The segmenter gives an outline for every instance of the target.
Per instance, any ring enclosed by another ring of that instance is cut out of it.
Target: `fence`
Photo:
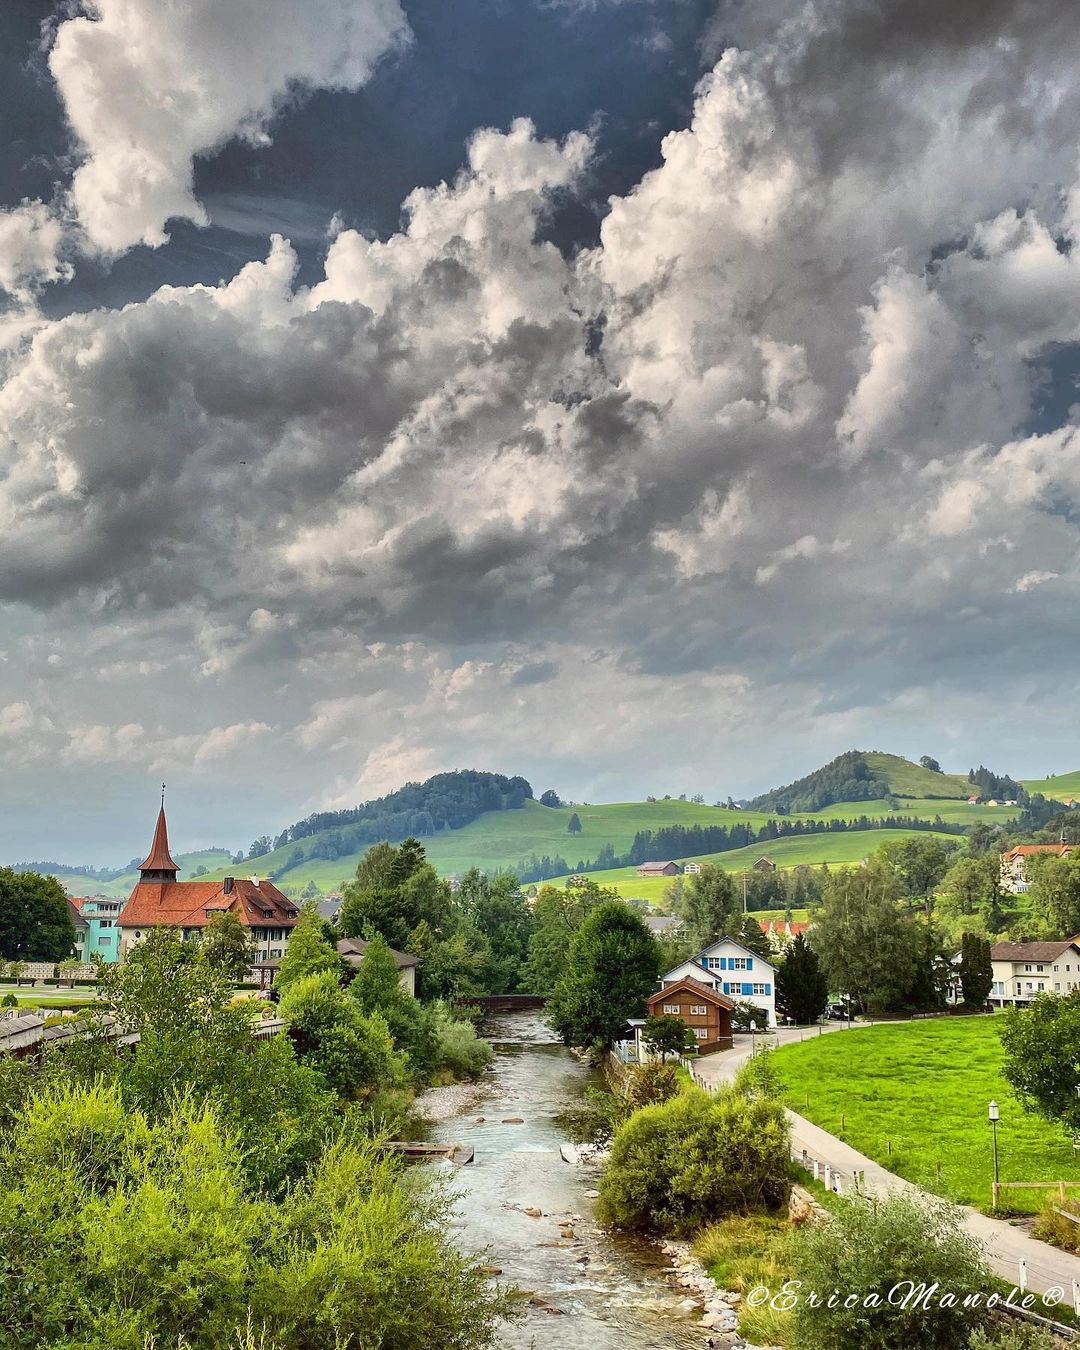
[[[1003,1190],[1012,1189],[1036,1189],[1046,1191],[1057,1189],[1060,1201],[1065,1202],[1067,1189],[1080,1189],[1080,1182],[1068,1182],[1060,1180],[1045,1182],[1027,1182],[1023,1181],[1003,1182],[995,1181],[991,1183],[992,1189],[992,1203],[994,1210],[999,1207],[1000,1194]]]

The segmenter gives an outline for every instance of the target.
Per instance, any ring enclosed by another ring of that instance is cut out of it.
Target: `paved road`
[[[964,1206],[965,1229],[983,1244],[989,1264],[998,1275],[1013,1284],[1020,1284],[1020,1261],[1026,1262],[1027,1287],[1038,1294],[1050,1289],[1062,1289],[1065,1304],[1072,1305],[1074,1281],[1080,1284],[1080,1258],[1037,1240],[1006,1221],[996,1219]],[[845,1193],[850,1189],[855,1173],[863,1173],[859,1186],[863,1193],[880,1196],[893,1191],[925,1196],[926,1192],[894,1174],[818,1126],[789,1110],[793,1152],[800,1155],[804,1149],[809,1157],[840,1172]],[[703,1057],[694,1065],[696,1078],[709,1089],[731,1079],[752,1052],[750,1036],[737,1036],[734,1049]],[[775,1035],[780,1045],[818,1033],[814,1031],[783,1028]],[[856,1023],[841,1034],[858,1034],[866,1024]],[[841,1023],[825,1027],[822,1035],[840,1029]],[[1036,1310],[1052,1316],[1052,1310],[1037,1306]]]

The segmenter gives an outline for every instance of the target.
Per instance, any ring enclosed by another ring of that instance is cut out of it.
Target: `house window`
[[[716,957],[708,957],[706,960],[707,967],[711,969],[718,969],[720,966],[720,958]]]
[[[679,1009],[678,1005],[670,1004],[663,1004],[663,1015],[679,1015]]]
[[[1038,989],[1040,992],[1045,990],[1045,986],[1044,982],[1038,982]]]
[[[1036,969],[1038,973],[1042,973],[1045,967],[1041,964],[1037,964]]]
[[[1061,987],[1059,982],[1055,982],[1054,986],[1055,992],[1060,992]]]
[[[707,1040],[709,1033],[707,1028],[696,1028],[694,1032],[697,1039],[702,1040]]]
[[[691,1005],[689,1008],[690,1015],[706,1016],[708,1013],[708,1009],[706,1005]]]
[[[1017,982],[1015,991],[1018,996],[1022,993],[1022,987],[1020,982]]]
[[[729,960],[729,969],[744,970],[749,969],[747,958],[740,958],[736,957]]]
[[[100,929],[112,928],[112,919],[100,919],[98,922]]]
[[[756,983],[752,985],[753,994],[762,996],[766,995],[767,990],[765,983]]]
[[[270,952],[270,959],[279,959],[281,956],[281,949],[272,949]]]
[[[1025,972],[1031,972],[1032,968],[1031,964],[1029,963],[1025,965]]]

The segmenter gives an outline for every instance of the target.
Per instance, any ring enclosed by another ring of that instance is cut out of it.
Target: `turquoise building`
[[[100,897],[85,897],[74,901],[87,926],[85,934],[80,943],[80,954],[87,963],[96,955],[107,964],[116,963],[119,958],[119,928],[117,922],[125,900]]]

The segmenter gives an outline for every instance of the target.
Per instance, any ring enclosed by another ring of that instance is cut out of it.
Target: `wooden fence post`
[[[1059,1198],[1062,1204],[1064,1204],[1066,1199],[1065,1184],[1063,1180],[1058,1182]]]
[[[1021,1293],[1025,1293],[1027,1288],[1027,1264],[1025,1259],[1021,1258],[1018,1263],[1019,1267],[1019,1288]]]
[[[992,1182],[992,1207],[995,1211],[999,1206],[1000,1183],[996,1182]]]
[[[831,1169],[830,1165],[826,1163],[824,1167],[824,1183],[826,1190],[832,1190],[831,1181]]]

